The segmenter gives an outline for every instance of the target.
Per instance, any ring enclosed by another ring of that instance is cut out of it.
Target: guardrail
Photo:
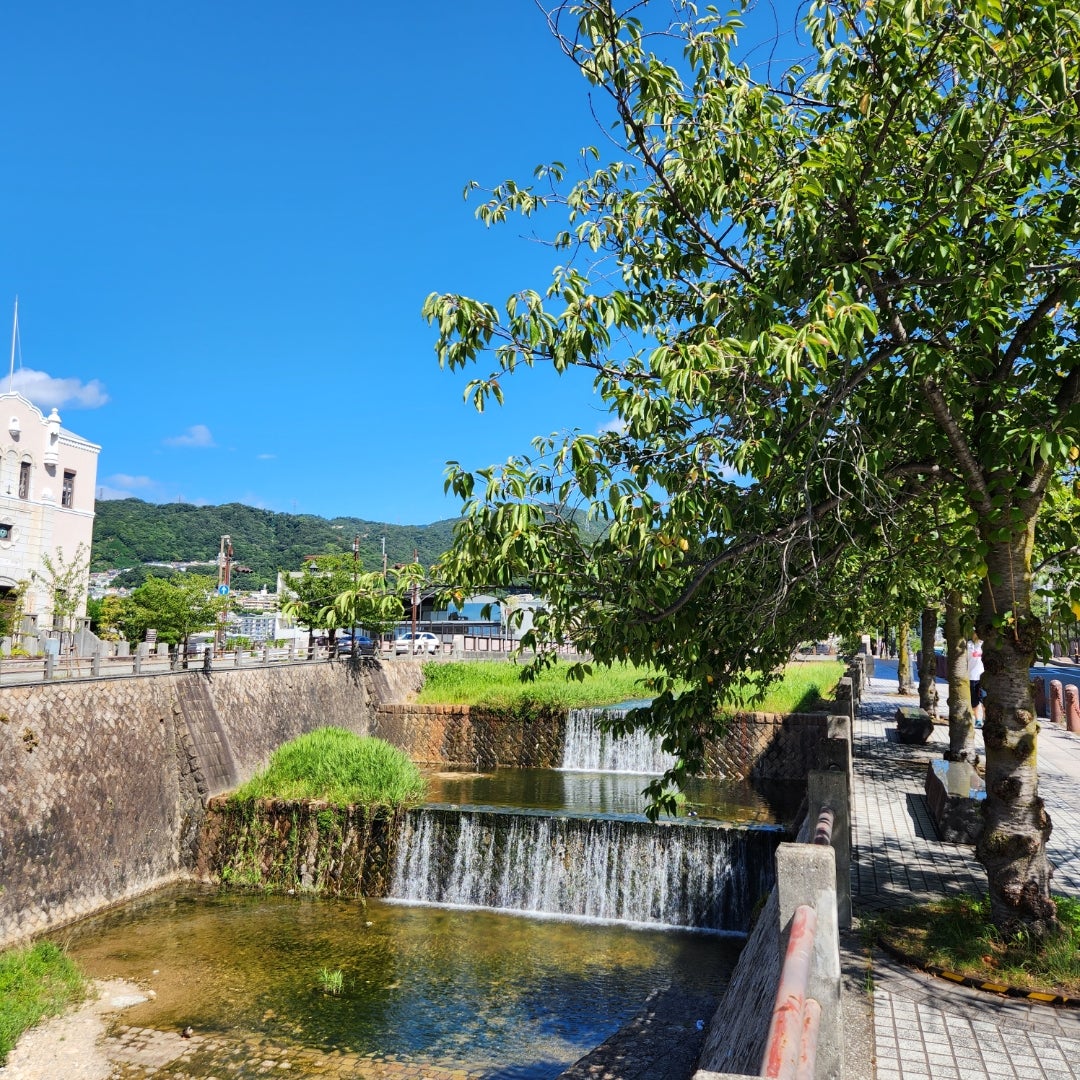
[[[837,814],[830,805],[821,805],[810,844],[781,845],[777,857],[781,926],[785,925],[785,893],[791,912],[788,939],[760,1075],[771,1080],[822,1080],[840,1077],[843,1059],[843,1041],[841,1020],[837,869],[832,845]]]
[[[79,656],[48,654],[42,657],[0,657],[0,685],[18,685],[72,679],[91,679],[163,674],[186,670],[214,670],[223,668],[260,667],[290,663],[324,662],[334,657],[329,649],[321,646],[299,648],[281,647],[233,651],[214,658],[210,648],[185,653],[136,652],[125,656]]]

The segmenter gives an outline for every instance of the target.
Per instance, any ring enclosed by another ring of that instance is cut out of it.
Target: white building
[[[72,564],[82,544],[86,573],[78,585],[79,615],[84,613],[93,520],[97,462],[100,447],[63,428],[55,407],[48,417],[18,392],[0,393],[0,598],[25,581],[27,587],[22,607],[24,614],[35,616],[39,629],[50,628],[53,604],[42,556],[46,554],[58,569]]]

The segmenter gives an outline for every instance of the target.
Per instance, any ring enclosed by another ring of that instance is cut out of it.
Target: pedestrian
[[[972,712],[974,716],[976,729],[982,727],[984,714],[982,700],[981,680],[984,670],[982,655],[983,643],[977,632],[973,632],[972,637],[967,643],[968,672]]]

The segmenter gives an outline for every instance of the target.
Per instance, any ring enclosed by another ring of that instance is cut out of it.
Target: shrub
[[[416,804],[424,798],[426,785],[416,765],[400,750],[379,738],[358,736],[341,728],[325,727],[285,743],[273,753],[268,766],[234,793],[232,799],[239,802],[254,799],[323,800],[338,806],[354,805],[395,807]]]

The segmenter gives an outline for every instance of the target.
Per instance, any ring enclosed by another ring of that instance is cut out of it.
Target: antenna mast
[[[13,378],[15,362],[18,312],[18,298],[16,295],[14,306],[13,328],[12,332],[9,377],[9,394],[13,389]]]

